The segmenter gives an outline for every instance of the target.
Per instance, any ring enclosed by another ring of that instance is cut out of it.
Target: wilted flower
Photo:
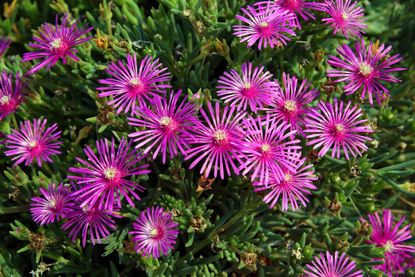
[[[0,120],[4,119],[8,115],[16,111],[20,104],[23,100],[23,93],[24,85],[22,81],[19,73],[16,73],[14,85],[13,82],[13,78],[12,74],[7,74],[7,71],[2,71],[0,78]]]
[[[43,197],[32,197],[30,207],[31,205],[30,211],[35,222],[41,225],[52,223],[61,219],[65,217],[71,210],[73,203],[70,201],[72,200],[69,194],[69,190],[60,184],[57,188],[55,184],[48,185],[48,189],[40,188],[39,189]]]
[[[133,114],[136,110],[138,105],[142,105],[145,100],[150,100],[165,94],[167,88],[172,87],[165,82],[169,82],[171,77],[166,67],[161,64],[158,59],[153,60],[150,56],[145,56],[138,66],[136,54],[132,56],[127,54],[127,61],[126,65],[123,61],[118,61],[118,63],[111,63],[108,67],[107,72],[112,78],[103,79],[99,80],[100,83],[106,85],[105,87],[99,87],[98,90],[104,91],[99,94],[100,97],[105,97],[112,96],[113,99],[108,102],[109,105],[113,105],[117,109],[117,113],[123,112],[127,113],[131,110]]]
[[[219,79],[218,83],[219,83],[217,94],[226,103],[237,106],[237,110],[247,110],[247,105],[254,112],[270,104],[271,102],[271,96],[274,91],[278,89],[278,85],[274,82],[270,80],[272,78],[272,74],[267,71],[264,72],[264,67],[255,67],[250,63],[246,63],[242,65],[241,75],[233,69],[229,72],[225,72]]]
[[[270,2],[266,5],[262,5],[255,8],[251,6],[247,6],[247,8],[241,8],[244,15],[237,15],[236,18],[247,25],[238,25],[234,26],[234,35],[241,37],[241,42],[248,42],[247,46],[249,47],[258,42],[258,49],[269,47],[273,48],[276,46],[286,45],[290,40],[289,36],[296,36],[291,23],[295,19],[295,15],[287,10],[275,6]]]
[[[14,130],[7,137],[5,141],[7,150],[5,152],[6,156],[13,156],[11,161],[15,161],[14,166],[24,162],[26,166],[33,163],[36,158],[38,166],[42,166],[42,162],[52,162],[50,156],[62,153],[59,150],[62,142],[57,141],[61,135],[61,131],[57,131],[58,127],[55,122],[51,127],[46,128],[47,119],[34,119],[33,123],[27,120],[20,124],[20,131]]]
[[[384,259],[374,259],[377,260],[383,260],[385,264],[377,265],[374,267],[384,272],[390,277],[405,273],[405,270],[414,265],[415,246],[405,244],[404,242],[412,238],[411,231],[411,225],[401,226],[405,220],[405,217],[401,217],[399,221],[395,223],[391,210],[384,210],[381,219],[378,213],[375,213],[368,216],[373,229],[368,243],[384,248],[385,252],[385,256]]]
[[[336,251],[333,255],[327,251],[325,256],[322,252],[318,257],[317,255],[311,263],[312,264],[307,264],[307,269],[304,270],[305,276],[306,277],[363,277],[363,272],[356,269],[356,263],[348,258],[344,252],[339,257],[339,253]]]
[[[360,155],[368,149],[364,142],[372,140],[364,134],[373,132],[371,128],[363,123],[367,122],[367,119],[360,119],[362,116],[362,109],[355,106],[351,106],[350,100],[345,107],[342,101],[338,102],[336,98],[333,104],[326,102],[320,101],[318,105],[317,109],[313,109],[306,119],[304,131],[308,140],[307,145],[313,145],[313,149],[321,148],[317,156],[323,157],[331,148],[332,152],[331,157],[340,158],[341,152],[343,151],[346,159],[349,159],[349,152],[354,157]]]
[[[77,158],[77,161],[81,163],[83,167],[70,167],[69,171],[78,175],[67,176],[71,179],[76,180],[77,184],[81,187],[72,194],[75,197],[79,197],[82,206],[95,207],[100,210],[113,210],[114,206],[121,207],[121,198],[124,197],[131,206],[135,206],[132,197],[139,200],[140,198],[136,191],[142,192],[144,188],[135,182],[128,179],[132,176],[146,174],[150,173],[149,164],[139,165],[139,163],[143,158],[137,150],[132,148],[131,143],[128,143],[122,138],[117,148],[113,139],[110,143],[107,139],[101,139],[96,142],[98,157],[89,145],[84,150],[88,160]]]
[[[60,58],[63,62],[65,64],[68,58],[79,61],[78,57],[76,55],[77,51],[74,47],[90,40],[93,37],[81,37],[89,32],[94,28],[86,28],[88,29],[78,28],[77,25],[78,21],[71,24],[68,22],[68,18],[66,15],[62,18],[60,26],[58,23],[60,19],[56,15],[55,25],[49,24],[50,23],[43,24],[37,36],[32,37],[36,43],[29,43],[29,46],[40,50],[33,52],[24,53],[23,57],[23,61],[28,61],[42,59],[42,61],[26,73],[31,75],[46,66],[49,68],[56,64]]]
[[[134,142],[138,143],[135,148],[141,148],[148,145],[143,153],[147,154],[150,150],[154,149],[153,159],[161,152],[163,164],[166,162],[167,150],[170,154],[170,159],[178,155],[180,151],[183,155],[189,147],[189,144],[192,139],[195,126],[197,125],[197,118],[195,115],[195,106],[184,99],[179,103],[180,90],[175,94],[172,92],[169,99],[165,98],[156,98],[152,103],[151,108],[143,106],[136,110],[138,118],[129,118],[129,124],[140,128],[145,127],[128,135],[133,138]]]
[[[134,248],[137,253],[140,253],[144,256],[151,256],[154,258],[158,258],[162,255],[167,255],[169,250],[173,249],[178,233],[179,235],[178,224],[172,219],[172,215],[160,207],[154,206],[145,210],[144,210],[133,224],[133,231],[128,232],[132,236],[132,240],[135,244]]]
[[[235,159],[241,162],[239,157],[243,155],[241,152],[244,148],[243,137],[243,132],[239,125],[240,121],[245,115],[245,113],[239,112],[235,113],[235,107],[225,107],[221,113],[219,103],[214,107],[208,102],[209,115],[202,109],[200,110],[206,124],[199,123],[195,130],[195,134],[190,151],[186,152],[185,160],[195,157],[197,158],[190,164],[191,169],[204,159],[200,172],[207,177],[212,169],[215,177],[220,176],[223,180],[226,174],[231,176],[231,168],[235,174],[239,174],[238,166],[235,163]]]
[[[340,68],[337,70],[328,70],[328,77],[334,77],[336,82],[345,82],[344,90],[348,96],[361,90],[361,100],[365,99],[367,93],[370,104],[373,104],[373,94],[379,104],[386,98],[385,94],[389,96],[389,91],[385,86],[381,84],[381,81],[390,82],[399,82],[401,81],[391,75],[392,72],[405,70],[405,68],[392,68],[391,66],[401,61],[402,59],[399,54],[389,57],[388,54],[391,50],[391,46],[387,47],[383,44],[376,50],[372,43],[366,49],[364,40],[363,39],[355,44],[355,53],[348,45],[342,45],[336,50],[343,59],[334,56],[330,56],[328,62],[333,68]]]
[[[11,40],[7,38],[0,38],[0,57],[2,57],[5,52],[6,52],[9,47],[11,43]]]

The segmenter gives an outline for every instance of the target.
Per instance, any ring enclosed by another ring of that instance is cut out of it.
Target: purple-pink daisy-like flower
[[[311,165],[303,166],[306,159],[302,159],[294,165],[295,172],[292,172],[284,168],[282,169],[284,176],[281,180],[277,180],[272,176],[269,185],[259,182],[254,182],[255,192],[269,191],[267,195],[262,200],[272,208],[276,205],[280,198],[282,199],[282,211],[287,211],[290,205],[293,211],[299,210],[299,204],[305,207],[309,201],[308,196],[311,195],[311,190],[317,189],[317,187],[313,185],[313,181],[318,180]]]
[[[131,110],[133,114],[139,105],[141,107],[145,100],[150,100],[165,94],[166,90],[171,87],[168,83],[171,77],[166,67],[161,64],[158,59],[154,59],[149,56],[145,56],[138,67],[136,53],[132,56],[127,54],[127,61],[126,65],[123,61],[118,61],[118,63],[112,63],[108,66],[107,73],[113,78],[102,79],[98,81],[107,86],[101,87],[97,89],[102,91],[99,95],[99,97],[105,97],[112,96],[113,99],[108,102],[109,105],[113,105],[117,110],[117,114],[123,112],[127,113]]]
[[[1,58],[10,46],[11,42],[11,40],[7,38],[0,38],[0,56]]]
[[[14,130],[7,137],[5,141],[7,150],[5,152],[6,156],[12,156],[12,161],[14,161],[14,167],[23,162],[26,166],[33,163],[35,159],[39,167],[41,167],[43,162],[52,162],[50,156],[62,153],[59,150],[62,142],[56,140],[60,139],[61,134],[56,123],[46,129],[47,119],[34,119],[33,122],[26,120],[22,123],[20,123],[20,131]]]
[[[39,189],[43,197],[32,197],[30,207],[31,205],[30,211],[32,215],[33,220],[40,225],[49,224],[59,220],[65,217],[71,210],[73,203],[68,189],[61,184],[58,187],[54,184],[50,184],[47,189],[41,188]]]
[[[339,257],[339,253],[336,251],[333,256],[328,250],[325,255],[321,252],[319,256],[315,256],[313,261],[305,266],[307,267],[304,271],[305,274],[304,277],[363,277],[363,271],[356,269],[356,263],[348,258],[344,252]]]
[[[301,156],[301,148],[299,140],[290,139],[297,131],[290,131],[290,126],[281,121],[274,120],[270,120],[270,114],[263,118],[258,116],[257,118],[249,117],[243,122],[246,129],[246,134],[244,139],[246,143],[242,158],[244,161],[239,168],[244,176],[249,173],[252,181],[257,180],[266,186],[269,184],[271,177],[280,180],[284,178],[284,168],[293,173],[296,171],[296,166]]]
[[[317,90],[310,88],[310,84],[305,80],[303,80],[298,87],[299,82],[295,76],[291,77],[287,74],[283,73],[283,88],[276,90],[273,96],[273,101],[269,108],[266,109],[272,119],[282,120],[291,126],[291,130],[296,130],[300,133],[302,133],[303,124],[305,115],[310,112],[308,106],[319,94]]]
[[[340,33],[347,38],[352,37],[361,37],[364,30],[366,28],[366,24],[364,24],[364,12],[363,8],[358,6],[356,1],[346,0],[326,0],[325,2],[321,3],[320,10],[328,14],[329,18],[323,18],[322,21],[329,25],[333,30],[334,34]]]
[[[186,160],[196,157],[189,167],[192,168],[204,159],[200,172],[204,174],[207,178],[212,169],[215,178],[219,175],[223,180],[225,177],[225,172],[229,177],[231,174],[231,169],[235,174],[239,174],[239,169],[234,160],[241,162],[240,158],[245,145],[243,141],[244,131],[239,127],[240,122],[245,115],[243,112],[235,112],[235,106],[230,107],[226,106],[221,113],[220,107],[218,101],[214,108],[208,101],[208,106],[209,116],[202,108],[200,111],[205,121],[205,124],[200,123],[195,129],[195,134],[193,138],[191,148],[186,153],[185,161]]]
[[[13,78],[12,74],[7,74],[7,71],[2,71],[0,78],[0,121],[6,117],[11,113],[15,112],[23,100],[23,91],[25,86],[21,79],[21,77],[19,73],[16,74],[14,84],[13,83]]]
[[[364,142],[372,140],[363,134],[374,132],[368,125],[363,125],[368,119],[361,119],[362,115],[362,109],[357,107],[356,105],[352,106],[350,101],[345,105],[341,100],[339,103],[335,97],[334,104],[326,102],[320,101],[317,108],[312,110],[307,116],[305,123],[305,127],[304,131],[308,140],[307,145],[313,145],[313,149],[321,148],[317,155],[320,157],[324,156],[331,148],[332,152],[331,156],[339,158],[343,149],[346,160],[350,159],[349,153],[354,157],[360,155],[368,149]]]
[[[389,276],[397,276],[405,272],[405,270],[414,265],[415,246],[411,245],[406,245],[404,242],[411,239],[411,226],[410,224],[402,226],[405,220],[405,217],[401,217],[398,222],[395,222],[391,210],[384,210],[381,218],[377,212],[368,216],[372,228],[372,232],[369,240],[367,243],[375,245],[385,249],[385,255],[383,259],[374,259],[377,260],[383,260],[385,264],[377,265],[374,268],[381,270]]]
[[[55,25],[49,23],[43,24],[37,36],[33,36],[35,43],[29,43],[30,47],[38,49],[38,51],[32,52],[24,53],[23,57],[23,61],[28,61],[41,59],[42,61],[29,70],[27,74],[32,74],[38,71],[45,66],[49,68],[53,66],[61,59],[65,65],[68,58],[78,61],[80,60],[76,55],[77,51],[74,47],[88,41],[93,37],[90,36],[86,37],[82,37],[93,29],[92,27],[84,29],[77,26],[78,21],[72,23],[68,22],[68,18],[66,15],[62,17],[61,24],[58,24],[59,20],[59,16],[56,16]]]
[[[391,50],[391,46],[387,47],[383,44],[378,47],[371,43],[365,49],[365,43],[363,39],[355,44],[355,53],[348,45],[341,45],[337,50],[342,59],[334,56],[330,56],[328,62],[331,66],[339,69],[333,70],[328,70],[328,77],[336,78],[335,82],[345,82],[344,90],[348,96],[361,90],[361,99],[364,100],[368,94],[370,104],[373,104],[373,94],[379,104],[389,95],[389,91],[385,86],[381,84],[382,81],[389,82],[401,82],[390,74],[396,71],[407,70],[404,68],[391,67],[402,60],[399,54],[389,57],[388,54]]]
[[[66,222],[60,227],[65,231],[69,230],[69,238],[74,242],[81,232],[82,240],[82,246],[85,247],[88,235],[93,245],[97,242],[101,242],[101,239],[107,237],[110,233],[110,229],[115,230],[116,226],[115,221],[112,217],[121,218],[116,209],[110,211],[103,208],[100,208],[96,205],[89,207],[76,202],[71,209],[71,211],[66,214]]]
[[[140,201],[140,198],[136,191],[141,192],[145,189],[135,182],[128,179],[132,176],[141,175],[150,173],[148,164],[139,164],[144,157],[125,140],[121,139],[118,147],[116,147],[114,140],[101,139],[96,142],[96,146],[98,155],[97,156],[90,146],[85,146],[84,151],[88,159],[86,160],[77,157],[77,161],[82,164],[80,167],[70,167],[69,171],[78,175],[67,176],[69,178],[75,180],[77,184],[83,186],[71,194],[72,196],[79,197],[82,206],[96,207],[99,209],[112,210],[116,207],[121,207],[121,198],[124,197],[131,206],[135,206],[132,197]]]
[[[143,106],[135,112],[139,118],[129,118],[129,124],[136,127],[145,128],[129,134],[137,144],[135,148],[141,148],[147,145],[146,149],[144,150],[143,154],[147,154],[150,150],[154,149],[153,159],[155,159],[160,152],[162,156],[162,162],[166,163],[167,152],[170,152],[170,159],[182,153],[186,152],[192,139],[194,130],[198,120],[195,114],[195,106],[184,99],[180,102],[179,101],[181,90],[176,93],[172,92],[169,99],[165,98],[157,98],[152,102],[151,107]]]
[[[133,224],[133,231],[128,232],[132,236],[132,240],[135,244],[134,248],[137,253],[141,253],[142,256],[151,256],[154,258],[158,258],[162,255],[167,255],[169,250],[174,248],[177,237],[179,233],[178,228],[178,224],[172,219],[172,215],[160,207],[154,206],[141,212],[138,218]]]
[[[217,94],[226,103],[237,106],[237,110],[247,110],[247,105],[254,112],[270,104],[272,92],[278,89],[278,85],[272,81],[271,82],[272,74],[267,71],[264,72],[264,67],[255,67],[255,69],[251,63],[246,63],[242,65],[241,75],[233,69],[229,72],[225,72],[219,79],[218,84],[219,82]]]
[[[233,27],[235,36],[241,37],[241,42],[247,42],[247,46],[250,47],[258,41],[258,48],[260,49],[268,47],[274,48],[276,46],[286,45],[290,38],[289,36],[295,36],[296,34],[291,23],[295,19],[295,15],[287,10],[281,9],[270,2],[266,5],[262,5],[255,8],[251,6],[247,6],[246,8],[241,8],[244,15],[237,15],[236,18],[247,25],[237,25]]]

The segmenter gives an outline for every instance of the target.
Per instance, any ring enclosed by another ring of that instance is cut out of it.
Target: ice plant
[[[11,43],[11,40],[7,38],[0,38],[0,57],[2,57],[9,47]]]
[[[67,177],[75,181],[79,187],[72,195],[79,198],[81,202],[81,206],[97,207],[99,209],[112,210],[117,207],[121,207],[121,198],[124,197],[131,206],[135,206],[132,198],[139,200],[140,198],[137,192],[141,192],[145,189],[134,181],[128,180],[133,176],[151,173],[148,164],[139,165],[143,157],[138,151],[131,146],[132,145],[122,138],[117,148],[114,140],[101,139],[96,142],[98,156],[89,145],[83,150],[88,159],[86,160],[77,157],[77,161],[81,164],[79,167],[70,167],[69,171],[76,174]]]
[[[272,74],[267,71],[264,71],[264,67],[255,67],[250,63],[244,63],[240,74],[232,68],[229,72],[225,72],[219,79],[218,84],[219,82],[217,94],[225,103],[229,103],[236,106],[238,110],[247,110],[247,106],[254,112],[270,104],[272,92],[278,89],[278,85],[272,81],[271,82]]]
[[[335,82],[345,82],[344,90],[347,96],[360,91],[362,101],[368,96],[370,104],[373,104],[373,94],[379,104],[389,95],[389,90],[380,82],[399,82],[401,81],[391,75],[392,72],[405,70],[405,68],[391,67],[402,60],[399,54],[391,56],[388,54],[391,50],[391,46],[387,47],[383,44],[378,47],[371,42],[367,48],[363,39],[355,44],[355,53],[348,45],[341,45],[337,50],[341,57],[330,56],[328,62],[333,67],[338,69],[328,70],[328,77],[336,78]]]
[[[72,204],[72,199],[69,194],[69,190],[62,185],[57,186],[54,184],[50,184],[47,189],[39,188],[39,189],[43,197],[32,197],[30,207],[31,205],[30,211],[32,215],[33,220],[40,225],[49,224],[59,220],[63,218],[71,211]]]
[[[322,21],[329,25],[333,29],[333,33],[335,34],[339,33],[347,38],[352,37],[361,37],[364,30],[366,28],[366,24],[364,24],[364,12],[363,8],[358,6],[358,2],[350,0],[327,0],[321,4],[320,10],[326,13],[329,17],[321,19]]]
[[[161,64],[158,59],[154,59],[149,56],[145,56],[138,66],[136,54],[132,56],[127,54],[127,63],[121,60],[116,63],[112,63],[107,67],[107,72],[112,78],[102,79],[98,81],[105,86],[97,89],[103,92],[98,95],[101,97],[112,97],[112,99],[107,103],[117,109],[117,113],[123,112],[128,113],[130,110],[133,114],[136,110],[137,106],[142,105],[145,100],[151,100],[165,94],[167,88],[171,87],[168,83],[171,77],[166,67]]]
[[[290,77],[290,75],[283,73],[283,87],[276,90],[273,96],[273,101],[269,108],[266,108],[272,119],[282,120],[291,126],[291,130],[296,130],[302,133],[303,124],[305,115],[310,112],[308,106],[318,95],[318,91],[310,88],[310,84],[305,80],[299,82],[295,76]]]
[[[294,167],[294,172],[289,171],[283,167],[283,178],[279,180],[272,176],[269,185],[259,182],[254,182],[255,192],[269,191],[265,198],[262,200],[272,208],[276,205],[280,198],[282,199],[282,211],[287,211],[290,205],[293,212],[299,209],[300,204],[305,207],[309,201],[308,196],[311,195],[311,190],[317,189],[317,187],[313,185],[313,181],[318,180],[311,165],[303,166],[306,159],[302,159],[296,163]]]
[[[26,120],[20,124],[20,130],[13,130],[11,134],[8,135],[5,141],[7,150],[5,152],[6,156],[11,156],[15,166],[24,162],[25,166],[32,164],[35,160],[40,168],[43,162],[52,162],[51,156],[62,153],[59,150],[62,142],[56,140],[60,139],[61,134],[56,123],[49,127],[46,127],[47,121],[46,119],[34,119],[33,122]]]
[[[24,85],[18,72],[15,76],[14,84],[13,82],[13,78],[12,74],[7,74],[7,71],[2,71],[0,78],[0,121],[6,117],[11,113],[15,112],[23,100],[23,95]]]
[[[97,242],[101,242],[101,239],[106,237],[110,234],[110,230],[116,230],[116,225],[113,217],[121,217],[116,212],[116,210],[110,211],[103,208],[100,208],[96,205],[89,207],[76,202],[66,216],[66,222],[60,227],[64,230],[69,230],[69,238],[74,242],[80,233],[82,238],[82,246],[85,247],[88,236],[93,245]]]
[[[242,22],[242,25],[237,25],[233,27],[235,36],[241,37],[241,42],[247,42],[247,46],[250,47],[258,41],[258,48],[260,49],[268,47],[275,48],[273,47],[285,45],[290,41],[290,36],[294,36],[296,35],[291,23],[295,19],[295,15],[287,10],[277,7],[270,2],[266,5],[261,5],[256,7],[248,6],[245,8],[240,8],[244,15],[237,15],[235,18]]]
[[[147,154],[150,150],[154,150],[153,157],[155,159],[160,152],[164,164],[166,162],[167,152],[169,152],[170,159],[186,151],[193,136],[193,133],[198,120],[195,114],[195,106],[184,99],[179,101],[181,90],[176,93],[172,92],[169,99],[165,98],[156,98],[152,103],[151,108],[144,106],[137,110],[137,114],[138,118],[129,118],[129,124],[136,127],[142,128],[128,135],[137,143],[136,148],[140,148],[145,147],[143,154]]]
[[[169,250],[173,249],[178,233],[179,235],[178,224],[172,219],[172,215],[164,210],[162,207],[154,206],[141,212],[138,218],[133,224],[133,231],[128,232],[132,237],[132,241],[135,243],[134,248],[136,252],[144,256],[151,256],[154,258],[158,258],[162,255],[167,255]]]
[[[290,139],[296,131],[290,131],[290,126],[281,121],[271,119],[269,114],[265,118],[257,117],[258,118],[249,117],[243,122],[246,129],[245,141],[247,145],[243,151],[244,155],[240,158],[245,161],[240,166],[243,175],[249,174],[252,181],[257,180],[266,186],[268,185],[272,176],[274,176],[276,180],[280,180],[284,178],[284,167],[290,172],[295,174],[296,168],[296,163],[299,161],[301,154],[300,140]]]
[[[244,134],[239,125],[241,120],[246,114],[242,112],[235,112],[236,108],[227,106],[221,112],[218,101],[214,107],[208,101],[208,114],[202,108],[200,111],[205,121],[205,124],[200,123],[195,129],[195,135],[192,141],[192,146],[186,153],[185,161],[186,160],[196,157],[189,167],[192,168],[202,161],[203,163],[199,173],[203,173],[207,178],[212,170],[215,178],[219,175],[223,180],[226,174],[230,176],[232,172],[239,175],[239,170],[235,160],[240,161],[241,152],[244,148],[243,137]]]
[[[305,127],[304,131],[308,140],[307,145],[312,145],[314,149],[322,148],[318,151],[318,156],[323,156],[331,149],[331,156],[339,159],[343,150],[346,160],[350,158],[350,154],[354,157],[360,155],[368,149],[364,142],[372,140],[364,134],[374,132],[369,126],[364,124],[369,120],[361,119],[362,115],[362,109],[357,107],[356,105],[352,105],[350,101],[345,106],[343,102],[335,99],[333,104],[326,102],[320,101],[317,108],[312,110],[305,120]]]
[[[348,258],[344,252],[339,257],[339,253],[336,251],[334,255],[327,251],[325,256],[322,252],[319,256],[315,256],[314,260],[311,263],[306,265],[307,268],[304,271],[306,277],[363,277],[363,271],[356,269],[356,263]]]
[[[61,20],[61,24],[59,24],[59,18],[56,14],[55,25],[48,23],[43,24],[37,36],[33,36],[34,43],[29,43],[29,46],[39,50],[32,52],[24,53],[23,57],[23,61],[28,61],[41,59],[41,61],[30,70],[26,74],[32,74],[38,71],[45,66],[49,68],[53,66],[61,59],[65,65],[68,58],[78,61],[80,60],[76,55],[77,51],[76,46],[88,41],[93,37],[90,36],[82,37],[94,28],[78,28],[78,21],[72,23],[68,22],[68,18],[66,14]]]
[[[409,266],[413,266],[415,251],[415,246],[405,244],[405,241],[412,239],[411,230],[411,226],[410,224],[403,226],[406,217],[401,217],[398,222],[395,222],[391,210],[384,210],[381,218],[378,213],[376,213],[369,215],[369,220],[372,227],[372,232],[368,243],[384,248],[385,252],[384,259],[379,259],[384,261],[382,265],[377,265],[374,267],[384,272],[389,276],[395,276],[406,272],[404,271],[409,268],[407,262],[410,262]]]

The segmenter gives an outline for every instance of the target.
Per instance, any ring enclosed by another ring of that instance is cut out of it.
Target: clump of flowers
[[[25,86],[21,79],[21,77],[19,73],[16,74],[14,84],[13,81],[13,75],[9,74],[5,71],[3,71],[0,76],[0,120],[2,120],[8,116],[9,114],[14,113],[19,106],[23,100],[23,91]]]
[[[165,95],[166,89],[171,87],[168,83],[171,77],[166,67],[161,64],[158,59],[154,59],[149,56],[145,56],[138,66],[136,54],[132,56],[127,54],[127,64],[120,60],[116,63],[112,63],[107,67],[107,72],[112,78],[103,79],[99,80],[100,83],[107,86],[97,88],[102,92],[98,95],[101,97],[113,97],[107,104],[113,105],[118,113],[124,112],[127,113],[130,111],[134,114],[138,106],[143,106],[144,100],[150,101],[161,95]]]
[[[158,258],[162,255],[167,255],[169,250],[173,249],[178,233],[179,235],[178,224],[172,219],[172,215],[161,207],[154,206],[141,212],[138,218],[133,224],[133,230],[128,233],[132,236],[132,241],[135,243],[134,248],[136,252],[144,256],[151,256],[154,258]]]
[[[336,251],[334,255],[327,251],[325,255],[322,252],[318,257],[317,255],[311,263],[306,265],[307,269],[304,269],[305,277],[334,277],[332,276],[341,277],[363,277],[363,271],[356,269],[356,263],[348,258],[345,253],[340,254]]]
[[[10,46],[11,42],[11,40],[7,38],[0,38],[0,56],[1,58]]]
[[[402,60],[399,54],[389,56],[392,46],[387,47],[383,44],[378,47],[371,43],[366,47],[363,39],[355,44],[355,52],[348,45],[341,45],[337,50],[341,57],[329,56],[328,64],[337,69],[328,70],[328,77],[335,78],[335,82],[345,82],[344,90],[347,96],[359,92],[363,101],[368,96],[370,104],[373,104],[373,95],[379,104],[389,95],[389,90],[381,82],[400,82],[400,80],[390,74],[394,72],[404,70],[407,68],[391,67]]]
[[[80,59],[76,56],[77,50],[75,47],[85,42],[89,41],[92,37],[88,36],[83,38],[83,36],[92,30],[92,27],[84,29],[85,28],[78,28],[78,20],[74,23],[70,23],[66,14],[62,19],[59,25],[59,17],[56,15],[55,25],[49,24],[50,23],[43,24],[37,36],[33,36],[35,43],[29,43],[29,46],[39,50],[32,52],[28,52],[23,55],[23,61],[40,60],[40,62],[27,72],[28,75],[33,74],[42,68],[45,67],[49,68],[54,66],[61,58],[64,64],[66,63],[68,58],[78,61]]]
[[[51,156],[62,153],[59,150],[62,143],[58,140],[61,136],[61,131],[59,131],[56,123],[49,127],[46,127],[47,121],[46,119],[34,119],[33,122],[26,120],[20,124],[20,130],[13,130],[11,134],[7,135],[5,142],[6,146],[5,156],[11,156],[15,166],[16,166],[24,162],[26,166],[32,164],[35,160],[40,168],[43,162],[52,162]]]

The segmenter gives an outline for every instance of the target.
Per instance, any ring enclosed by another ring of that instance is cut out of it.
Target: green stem
[[[0,214],[8,214],[19,213],[28,211],[29,207],[29,206],[25,205],[27,206],[23,206],[7,207],[0,207]]]
[[[13,112],[11,115],[11,120],[12,118],[13,125],[16,130],[18,129],[18,125],[15,114]]]

